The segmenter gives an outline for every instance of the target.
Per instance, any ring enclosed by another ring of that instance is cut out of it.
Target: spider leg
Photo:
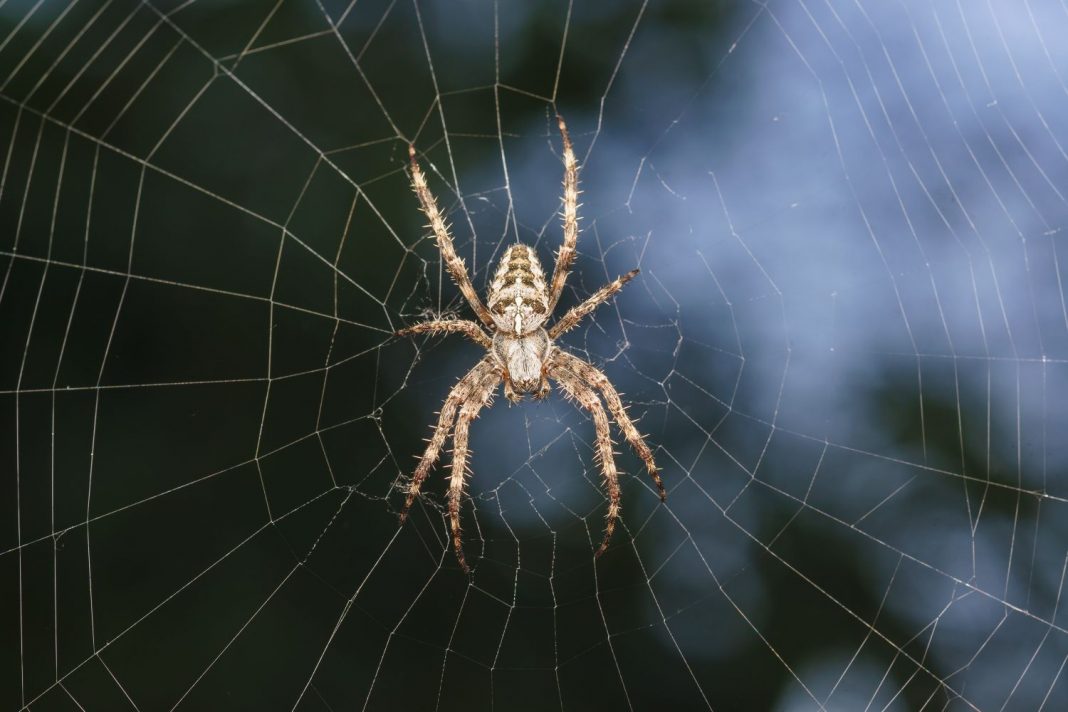
[[[490,313],[481,301],[472,284],[462,259],[457,256],[448,228],[439,210],[435,199],[429,188],[425,177],[418,163],[414,146],[409,146],[409,153],[411,161],[411,176],[412,186],[420,201],[423,210],[430,222],[430,226],[435,234],[437,245],[450,275],[481,321],[487,326],[493,326],[494,322]]]
[[[604,538],[594,556],[599,557],[607,548],[615,527],[620,509],[620,487],[614,457],[608,419],[600,400],[592,389],[583,383],[582,379],[566,367],[558,366],[550,371],[551,376],[557,380],[565,394],[589,412],[594,423],[596,436],[596,458],[600,463],[609,501]]]
[[[548,335],[551,341],[573,328],[586,316],[592,312],[601,304],[620,291],[624,285],[640,272],[637,268],[605,285],[585,301],[566,312],[548,331]]]
[[[489,405],[501,376],[495,369],[483,377],[461,406],[454,432],[454,444],[448,500],[453,544],[459,564],[465,572],[471,573],[463,552],[460,514],[461,499],[467,473],[468,441],[470,424],[478,415],[482,408]]]
[[[441,409],[438,422],[408,486],[408,493],[399,518],[401,525],[405,522],[411,507],[419,493],[421,486],[440,454],[440,450],[451,429],[456,416],[457,409],[471,397],[481,380],[494,371],[492,356],[487,356],[462,377],[450,391]]]
[[[666,501],[666,492],[652,453],[627,413],[618,393],[605,374],[591,364],[578,357],[558,349],[554,355],[555,359],[577,375],[585,382],[592,385],[600,391],[614,419],[635,452],[642,460],[657,487],[661,501]]]
[[[459,333],[489,350],[492,346],[492,340],[476,322],[465,320],[445,319],[447,320],[433,320],[420,323],[396,331],[396,336],[405,336],[422,333],[434,334],[439,333]]]
[[[564,177],[563,182],[563,224],[564,240],[558,251],[551,283],[548,310],[551,313],[560,298],[568,275],[574,263],[578,232],[577,210],[578,206],[578,172],[577,163],[567,129],[563,117],[557,116],[563,144]]]

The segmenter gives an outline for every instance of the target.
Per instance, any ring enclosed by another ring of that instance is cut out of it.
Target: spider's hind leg
[[[563,291],[567,277],[573,266],[576,255],[575,251],[578,235],[578,169],[577,162],[566,126],[562,116],[557,118],[563,145],[564,178],[563,183],[563,242],[558,250],[549,293],[549,312],[553,311]]]
[[[488,349],[492,348],[492,340],[477,323],[469,320],[445,319],[438,319],[419,323],[401,329],[395,332],[395,335],[400,337],[418,334],[460,333],[476,343]]]
[[[612,281],[601,288],[582,303],[572,308],[561,317],[548,331],[549,338],[553,340],[578,325],[584,317],[591,313],[599,306],[621,290],[625,284],[635,277],[641,270],[634,269]]]
[[[415,147],[410,145],[409,150],[412,187],[418,198],[424,213],[435,236],[438,249],[451,277],[482,323],[491,328],[494,324],[492,316],[478,296],[462,259],[456,254],[451,235],[416,157]]]

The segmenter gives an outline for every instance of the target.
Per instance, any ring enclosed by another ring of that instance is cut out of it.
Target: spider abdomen
[[[543,270],[534,249],[522,243],[509,246],[502,258],[488,291],[487,304],[499,331],[518,336],[530,334],[541,328],[548,316],[549,296]]]

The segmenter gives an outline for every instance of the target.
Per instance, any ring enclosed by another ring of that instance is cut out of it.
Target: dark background
[[[44,0],[0,2],[0,702],[4,709],[707,709],[1063,709],[1068,702],[1068,616],[1060,602],[1066,560],[1068,314],[1064,287],[1068,176],[1068,13],[1056,2],[447,2]],[[443,509],[447,452],[404,528],[396,527],[402,489],[448,389],[481,354],[462,338],[396,339],[393,330],[436,314],[471,315],[443,270],[404,172],[408,141],[414,142],[480,291],[502,250],[517,240],[535,245],[548,269],[559,241],[560,149],[554,114],[566,116],[582,167],[581,251],[563,309],[635,265],[643,274],[562,343],[604,369],[632,406],[670,490],[665,505],[620,437],[624,520],[607,555],[594,561],[605,510],[588,417],[560,398],[510,407],[501,399],[475,423],[464,537],[474,573],[465,577],[448,547]]]

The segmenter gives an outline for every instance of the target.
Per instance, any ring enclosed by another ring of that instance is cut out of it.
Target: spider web
[[[7,709],[505,709],[1056,710],[1068,706],[1068,615],[1061,604],[1066,565],[1068,317],[1061,266],[1068,185],[1068,7],[1063,2],[887,2],[814,0],[761,3],[583,3],[0,0],[0,300],[2,703]],[[407,525],[396,527],[402,489],[445,394],[480,354],[461,338],[397,340],[392,331],[431,315],[471,316],[443,269],[404,173],[407,141],[414,141],[479,290],[503,249],[517,240],[535,245],[547,267],[561,238],[558,110],[567,119],[583,171],[579,258],[560,310],[636,265],[642,275],[561,343],[603,369],[627,399],[662,468],[669,499],[661,505],[638,459],[620,442],[624,516],[607,554],[594,561],[606,512],[589,419],[561,398],[492,407],[475,423],[464,537],[473,576],[463,576],[449,548],[443,506],[448,453],[429,479]]]

